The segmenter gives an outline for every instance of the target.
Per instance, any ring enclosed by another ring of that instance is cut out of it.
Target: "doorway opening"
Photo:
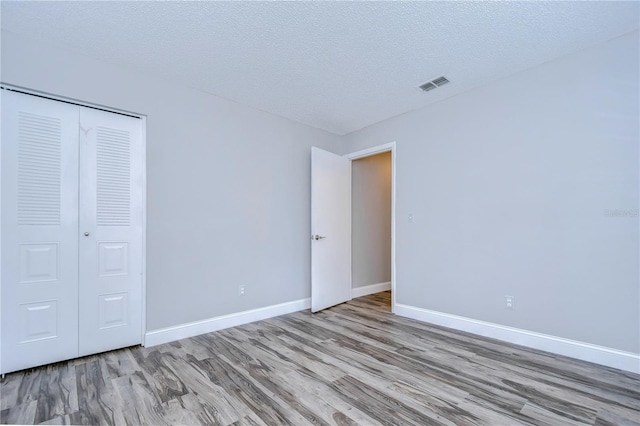
[[[394,215],[395,197],[395,142],[354,153],[344,156],[352,160],[352,298],[360,298],[361,303],[374,309],[393,313],[395,302],[395,221]]]

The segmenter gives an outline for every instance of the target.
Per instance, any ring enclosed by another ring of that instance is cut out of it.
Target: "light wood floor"
[[[7,375],[1,385],[1,419],[3,423],[86,424],[199,424],[276,425],[333,424],[348,425],[409,424],[488,425],[640,424],[640,376],[608,368],[510,345],[390,315],[388,292],[361,298],[314,315],[300,312],[150,348],[130,348]]]

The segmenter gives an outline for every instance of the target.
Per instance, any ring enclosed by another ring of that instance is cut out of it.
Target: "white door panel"
[[[139,119],[81,107],[80,114],[80,244],[80,355],[84,355],[142,343],[142,303],[142,151],[142,127]]]
[[[312,147],[311,206],[312,244],[312,260],[311,311],[315,312],[351,300],[351,161],[340,156],[317,148]]]
[[[78,107],[2,90],[2,220],[1,227],[2,261],[2,372],[12,371],[71,358],[78,356],[78,254],[77,245],[78,223]]]
[[[142,339],[142,204],[143,196],[142,153],[142,122],[138,119],[1,89],[2,113],[1,180],[1,319],[0,374],[141,343]]]

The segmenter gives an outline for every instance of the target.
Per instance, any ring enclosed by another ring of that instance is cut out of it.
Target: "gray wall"
[[[1,81],[148,115],[148,240],[148,330],[308,297],[310,272],[309,215],[309,146],[347,153],[396,140],[397,240],[396,300],[400,303],[640,353],[640,301],[638,204],[639,76],[638,33],[636,32],[411,113],[405,114],[341,138],[121,66],[102,62],[3,32]],[[504,309],[505,294],[516,296],[516,310]],[[240,283],[247,285],[247,296],[237,296]],[[415,223],[408,223],[407,214],[414,213]]]
[[[148,218],[147,253],[147,329],[151,330],[250,309],[310,297],[310,145],[338,151],[339,137],[228,101],[124,67],[97,61],[61,49],[32,42],[4,31],[2,35],[2,81],[13,84],[147,115]],[[237,296],[240,283],[246,285],[246,297]]]
[[[352,288],[391,281],[391,152],[387,152],[353,161],[352,166]]]
[[[397,209],[396,295],[398,303],[553,335],[636,353],[640,352],[639,201],[639,54],[638,31],[548,63],[425,108],[377,124],[345,137],[344,153],[395,141],[397,145],[396,169]],[[504,295],[515,295],[515,310],[505,310]],[[415,223],[408,223],[407,214],[414,213]]]

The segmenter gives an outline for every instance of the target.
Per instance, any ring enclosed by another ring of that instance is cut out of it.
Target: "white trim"
[[[500,340],[511,343],[591,362],[639,374],[640,370],[640,354],[632,353],[592,344],[501,325],[425,309],[412,306],[397,304],[395,313],[401,316],[446,327]]]
[[[395,313],[397,304],[396,299],[396,218],[397,220],[396,211],[396,168],[397,170],[396,161],[396,142],[391,142],[392,168],[392,207],[391,218],[392,222],[391,227],[392,237],[391,258],[391,313]]]
[[[149,347],[211,332],[266,319],[310,308],[310,298],[298,300],[230,314],[193,322],[151,331],[146,333],[145,340],[145,346]]]
[[[396,142],[393,141],[389,143],[365,149],[344,155],[346,159],[354,160],[363,158],[385,152],[391,151],[392,172],[391,217],[391,257],[391,312],[396,313],[396,231]]]
[[[352,288],[351,297],[355,298],[377,293],[385,291],[391,290],[391,281],[369,285],[357,287]]]
[[[125,115],[137,118],[142,118],[146,115],[135,112],[103,105],[80,100],[73,98],[58,95],[43,91],[28,88],[0,81],[0,86],[1,86],[11,91],[15,91],[62,102],[69,103],[79,106],[83,106],[101,110],[108,112]]]
[[[2,199],[2,190],[1,192],[2,184],[2,150],[0,147],[0,236],[2,235]],[[2,329],[2,275],[0,272],[0,333]],[[0,337],[0,372],[4,371],[2,367],[2,340]],[[0,139],[2,139],[2,120],[0,120]],[[2,101],[3,96],[2,94],[4,91],[0,90],[0,106],[3,102]],[[1,241],[1,237],[0,240],[0,259],[2,259]],[[5,376],[3,372],[1,376],[3,380]],[[1,114],[1,107],[0,112]]]
[[[353,160],[359,159],[375,155],[381,153],[391,151],[395,148],[395,142],[391,142],[389,143],[365,149],[344,155],[344,157],[348,159]]]
[[[147,294],[146,270],[147,260],[146,256],[147,252],[147,165],[147,127],[147,116],[141,116],[142,124],[142,145],[141,149],[142,163],[142,227],[142,260],[141,283],[142,287],[141,328],[141,346],[145,345],[146,328]]]

